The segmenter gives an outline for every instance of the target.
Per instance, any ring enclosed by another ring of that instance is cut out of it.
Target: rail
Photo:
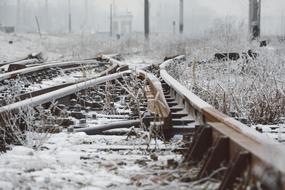
[[[143,79],[147,81],[146,91],[148,106],[148,111],[149,111],[154,114],[159,115],[163,122],[163,135],[166,140],[168,140],[172,137],[171,128],[172,124],[171,123],[171,112],[164,95],[162,85],[158,78],[153,75],[152,73],[148,73],[144,71],[140,70],[136,71]]]
[[[228,167],[221,184],[220,189],[232,189],[235,179],[243,174],[247,171],[250,176],[249,178],[256,181],[259,180],[265,189],[285,189],[285,167],[284,163],[285,159],[285,150],[282,145],[263,135],[257,131],[218,111],[210,105],[202,100],[185,87],[183,86],[166,71],[166,67],[176,61],[183,58],[182,56],[167,61],[160,65],[160,75],[162,79],[169,87],[170,93],[184,108],[191,116],[195,118],[197,124],[193,141],[185,157],[185,162],[197,162],[202,159],[204,155],[208,155],[199,174],[200,179],[218,168],[222,162],[228,163]]]
[[[129,70],[123,72],[112,74],[98,78],[86,81],[76,84],[57,90],[28,99],[11,104],[1,107],[0,108],[0,114],[4,114],[11,111],[16,110],[22,107],[28,106],[33,107],[53,101],[75,93],[102,83],[119,78],[120,78],[125,75],[129,74],[132,72]]]
[[[70,83],[62,84],[39,90],[19,95],[18,98],[19,100],[23,100],[29,98],[30,98],[44,94],[50,92],[63,88],[69,86],[84,82],[89,80],[94,79],[108,75],[116,72],[116,70],[120,67],[116,64],[113,64],[105,70],[99,73],[94,76],[86,78],[85,78],[74,83]]]
[[[71,67],[75,65],[90,64],[95,64],[99,62],[95,60],[85,60],[83,61],[70,61],[51,63],[45,64],[38,66],[30,67],[14,71],[3,74],[0,74],[0,81],[4,81],[2,80],[13,78],[19,76],[17,75],[21,75],[35,72],[51,68],[60,67]]]

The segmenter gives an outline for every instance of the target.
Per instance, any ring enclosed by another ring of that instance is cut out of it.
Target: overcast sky
[[[121,13],[129,11],[134,15],[133,28],[136,31],[143,31],[143,16],[144,0],[72,0],[72,10],[73,26],[74,30],[78,31],[87,29],[91,31],[108,31],[110,15],[109,10],[110,4],[115,1],[117,12]],[[219,19],[223,20],[226,17],[233,17],[247,24],[248,12],[248,0],[184,0],[185,6],[185,33],[189,35],[199,35],[209,28],[213,27],[213,21]],[[156,32],[172,32],[173,28],[172,24],[174,20],[178,24],[178,14],[179,0],[150,0],[151,6],[151,31]],[[285,0],[262,0],[262,34],[278,34],[285,33]],[[35,28],[34,19],[38,15],[41,24],[46,26],[45,5],[45,0],[19,0],[26,5],[22,9],[20,14],[21,20],[24,23],[22,27],[31,28]],[[67,28],[67,0],[49,0],[49,28],[52,28],[56,31],[65,31]],[[16,24],[16,9],[15,5],[18,0],[0,0],[0,23],[10,25]],[[85,2],[88,1],[88,8],[85,10]]]

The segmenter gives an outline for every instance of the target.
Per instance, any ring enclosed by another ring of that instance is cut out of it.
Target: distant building
[[[113,27],[113,35],[117,35],[121,36],[126,35],[130,35],[132,32],[132,26],[133,16],[131,12],[127,12],[122,14],[116,14],[116,12],[113,16],[112,29]]]
[[[0,30],[1,32],[10,33],[14,33],[15,31],[15,27],[13,26],[2,26],[0,23]]]

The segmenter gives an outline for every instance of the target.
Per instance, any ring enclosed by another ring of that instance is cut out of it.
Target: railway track
[[[11,127],[9,120],[18,118],[25,108],[33,108],[34,125],[41,123],[40,131],[53,131],[84,132],[90,135],[104,135],[109,138],[116,136],[120,138],[134,136],[145,136],[146,141],[137,144],[142,155],[146,151],[153,152],[157,147],[151,142],[162,141],[175,147],[161,149],[157,156],[163,156],[163,150],[177,159],[165,160],[169,175],[161,176],[159,171],[159,177],[163,178],[168,188],[173,187],[171,181],[176,181],[176,188],[192,188],[207,181],[212,181],[211,189],[285,189],[284,175],[285,171],[284,163],[285,157],[285,152],[282,145],[239,122],[219,112],[188,90],[168,74],[165,68],[174,61],[186,59],[182,56],[166,61],[159,66],[151,66],[143,70],[131,70],[121,62],[107,56],[102,56],[103,60],[108,61],[110,67],[91,78],[55,88],[50,92],[43,91],[28,98],[27,96],[20,100],[11,104],[0,107],[2,126]],[[96,150],[102,153],[112,150],[115,155],[118,151],[125,150],[134,151],[131,147],[120,144],[102,147],[97,147]],[[21,119],[13,123],[23,130],[27,129],[30,124]],[[127,187],[143,186],[142,179],[148,178],[144,176],[132,184],[128,184]],[[154,165],[146,163],[145,168],[150,169]],[[18,143],[9,138],[5,140],[12,143]],[[154,163],[158,159],[151,154]],[[176,174],[174,179],[169,171]],[[40,72],[33,68],[31,72]],[[27,71],[18,70],[23,74]],[[178,138],[182,143],[176,143]],[[150,174],[153,178],[156,174]],[[148,158],[146,162],[151,162]]]
[[[11,102],[23,100],[32,97],[65,87],[90,79],[92,75],[96,77],[98,74],[101,76],[107,73],[103,72],[109,67],[111,71],[115,66],[110,67],[111,65],[107,62],[102,61],[100,62],[95,59],[93,60],[70,61],[62,62],[48,63],[44,63],[40,65],[34,65],[30,67],[9,72],[1,74],[0,73],[1,92],[1,105],[3,106]],[[5,100],[13,98],[13,100],[6,102]]]

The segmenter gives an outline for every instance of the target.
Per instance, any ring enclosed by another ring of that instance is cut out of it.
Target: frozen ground
[[[126,141],[126,136],[88,136],[83,133],[70,134],[66,133],[59,133],[51,136],[39,151],[23,147],[17,146],[7,153],[0,156],[0,189],[6,190],[13,189],[96,189],[136,189],[139,187],[141,189],[188,189],[190,184],[179,181],[188,175],[188,172],[179,171],[171,164],[181,160],[181,155],[172,152],[173,147],[158,141],[157,151],[152,152],[145,151],[147,146],[144,139],[138,138],[131,138]],[[217,187],[214,182],[211,187]],[[150,149],[155,147],[153,142]],[[195,187],[200,190],[200,185]],[[167,161],[172,159],[173,162]]]
[[[150,59],[146,57],[150,57],[156,60],[162,60],[164,56],[178,54],[184,52],[179,52],[182,48],[178,45],[179,40],[175,38],[171,39],[167,36],[158,37],[154,36],[151,44],[147,45],[145,44],[143,36],[139,36],[135,35],[131,37],[124,37],[119,40],[96,34],[81,35],[79,34],[58,34],[42,35],[42,37],[36,34],[6,34],[0,32],[0,63],[23,58],[32,53],[37,52],[42,52],[45,59],[49,61],[58,60],[74,60],[94,57],[101,53],[109,54],[116,53],[120,53],[132,59],[132,61],[137,62],[138,58],[134,59],[132,55],[141,56],[145,60]]]
[[[83,133],[70,133],[62,132],[62,133],[51,135],[43,145],[41,150],[35,151],[29,148],[20,146],[13,147],[12,150],[4,154],[0,155],[0,189],[6,190],[13,189],[116,189],[136,189],[139,187],[142,189],[161,189],[160,185],[163,184],[163,189],[182,188],[187,188],[189,184],[179,182],[180,173],[166,161],[171,160],[175,163],[181,159],[181,155],[171,152],[174,148],[161,142],[158,143],[156,151],[150,152],[146,150],[147,147],[146,140],[142,138],[130,138],[128,141],[126,136],[88,136]],[[129,41],[114,42],[112,41],[108,42],[104,39],[93,39],[94,36],[82,36],[78,35],[70,36],[44,36],[41,38],[34,34],[6,34],[0,33],[0,63],[24,58],[29,54],[35,52],[42,52],[46,61],[63,60],[73,60],[94,57],[100,52],[109,53],[117,52],[118,49],[125,54],[125,61],[133,65],[137,65],[131,68],[141,68],[155,61],[143,55],[133,56],[129,53],[142,51],[142,47]],[[41,88],[66,81],[61,81],[62,76],[51,81],[44,81],[42,84],[31,86],[31,90]],[[78,72],[69,77],[63,79],[71,81],[76,80],[77,75],[81,77],[82,73]],[[99,118],[99,114],[96,123],[107,123],[112,121],[112,119]],[[154,150],[153,141],[149,149]],[[155,58],[157,64],[159,58]],[[131,51],[130,46],[134,47]]]
[[[24,58],[28,55],[35,52],[43,52],[45,55],[46,59],[52,60],[56,60],[62,57],[61,53],[47,51],[47,49],[44,45],[44,39],[42,39],[38,36],[34,34],[10,34],[0,33],[0,63],[11,61]],[[55,39],[57,37],[50,37],[50,40],[58,41],[61,38]]]

